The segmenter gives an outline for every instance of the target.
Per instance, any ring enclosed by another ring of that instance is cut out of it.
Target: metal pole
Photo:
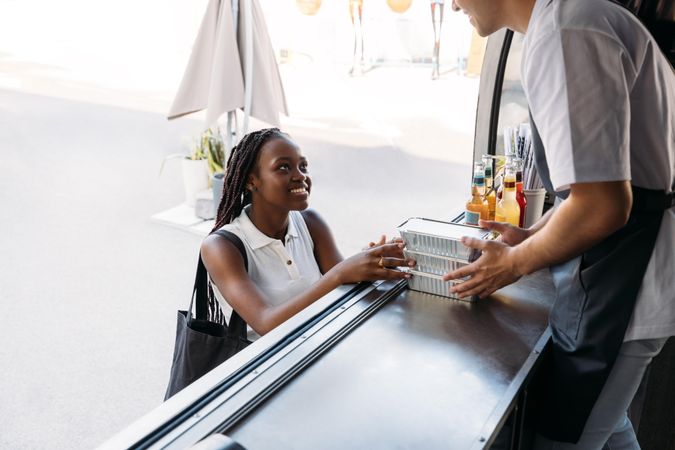
[[[228,111],[227,118],[226,154],[224,159],[227,161],[228,156],[238,139],[238,130],[236,124],[236,111]],[[239,0],[230,0],[230,4],[232,12],[233,28],[236,39],[238,28],[238,20]],[[232,139],[234,135],[235,139]],[[233,130],[233,125],[235,129]]]
[[[227,116],[226,141],[225,158],[224,164],[226,163],[230,153],[234,145],[233,140],[233,134],[232,130],[233,120],[234,111],[228,111]]]
[[[251,113],[252,97],[253,60],[253,21],[251,0],[244,0],[244,10],[245,54],[244,88],[245,88],[244,118],[242,130],[242,134],[244,134],[248,131],[249,119]]]

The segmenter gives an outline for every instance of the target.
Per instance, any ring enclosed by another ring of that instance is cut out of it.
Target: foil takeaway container
[[[410,289],[465,301],[477,301],[477,296],[461,297],[449,292],[450,287],[455,283],[462,282],[457,280],[447,282],[442,280],[442,275],[467,265],[480,257],[481,251],[464,246],[461,242],[461,237],[466,236],[481,239],[494,239],[494,234],[489,231],[467,225],[444,222],[422,218],[410,218],[397,228],[406,245],[404,253],[407,258],[415,259],[417,263],[414,269],[409,271],[413,275],[408,284]]]

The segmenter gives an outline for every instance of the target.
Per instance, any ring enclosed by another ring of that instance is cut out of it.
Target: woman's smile
[[[309,194],[309,191],[306,185],[301,187],[293,188],[288,191],[295,196],[298,196],[303,198],[307,198]]]

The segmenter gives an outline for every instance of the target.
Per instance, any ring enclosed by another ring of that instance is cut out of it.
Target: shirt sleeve
[[[630,180],[630,150],[629,146],[630,124],[630,87],[634,80],[634,70],[631,62],[620,43],[602,33],[586,30],[557,30],[536,41],[528,53],[525,68],[525,79],[531,111],[544,145],[552,183],[557,191],[567,189],[573,183]]]

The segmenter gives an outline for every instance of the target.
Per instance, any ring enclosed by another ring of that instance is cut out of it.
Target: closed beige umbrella
[[[233,111],[241,108],[244,113],[243,127],[236,134],[247,133],[249,115],[272,125],[280,126],[279,113],[288,114],[285,97],[275,57],[262,11],[257,0],[210,0],[196,40],[182,81],[168,115],[171,120],[206,108],[206,127],[213,125],[223,113],[228,112],[228,142],[232,134]]]

